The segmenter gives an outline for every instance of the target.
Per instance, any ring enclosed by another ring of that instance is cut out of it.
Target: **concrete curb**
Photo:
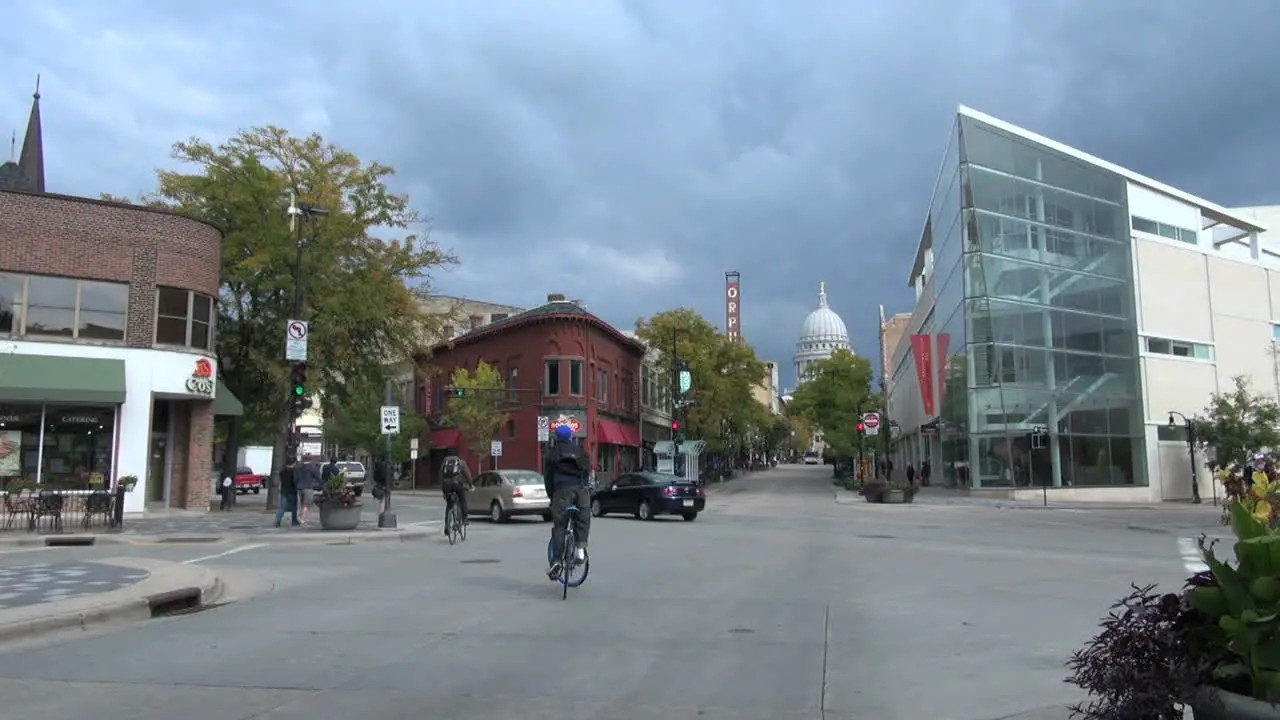
[[[224,590],[216,575],[206,568],[150,559],[121,557],[94,562],[148,571],[149,577],[129,587],[88,596],[0,611],[0,643],[69,628],[86,628],[90,625],[109,622],[146,620],[152,616],[152,608],[158,604],[183,597],[197,597],[200,605],[214,602]]]
[[[56,534],[42,535],[32,534],[26,535],[0,536],[0,547],[38,547],[87,546],[111,544],[122,544],[126,542],[125,535],[117,533],[110,534]]]

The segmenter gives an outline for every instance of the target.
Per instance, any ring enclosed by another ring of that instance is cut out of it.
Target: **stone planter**
[[[1280,720],[1280,706],[1241,695],[1214,688],[1203,688],[1192,705],[1195,720]]]
[[[889,489],[884,492],[883,500],[882,502],[886,504],[901,504],[907,502],[906,497],[906,491],[901,489]]]
[[[323,503],[318,505],[321,528],[326,531],[349,531],[357,528],[361,520],[362,504],[358,502],[350,506],[336,503]]]

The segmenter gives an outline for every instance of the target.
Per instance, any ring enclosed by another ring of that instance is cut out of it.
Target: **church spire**
[[[37,75],[35,92],[18,164],[27,181],[29,189],[38,192],[45,192],[45,179],[41,120],[39,103],[40,99],[39,84],[41,79]]]
[[[820,281],[819,292],[819,308],[829,308],[827,296],[825,290],[825,281]]]

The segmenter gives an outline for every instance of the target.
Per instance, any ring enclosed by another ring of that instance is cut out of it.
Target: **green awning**
[[[220,378],[217,383],[213,408],[215,416],[236,416],[238,417],[243,415],[243,406],[240,400],[228,389],[223,381]]]
[[[23,402],[45,402],[99,404],[119,404],[124,402],[126,395],[124,360],[57,356],[5,354],[0,356],[0,401]]]

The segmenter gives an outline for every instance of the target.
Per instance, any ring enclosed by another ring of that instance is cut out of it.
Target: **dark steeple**
[[[37,76],[36,87],[27,127],[18,164],[28,182],[28,189],[38,192],[45,192],[45,179],[41,120],[39,103],[40,99],[39,86],[39,76]]]

